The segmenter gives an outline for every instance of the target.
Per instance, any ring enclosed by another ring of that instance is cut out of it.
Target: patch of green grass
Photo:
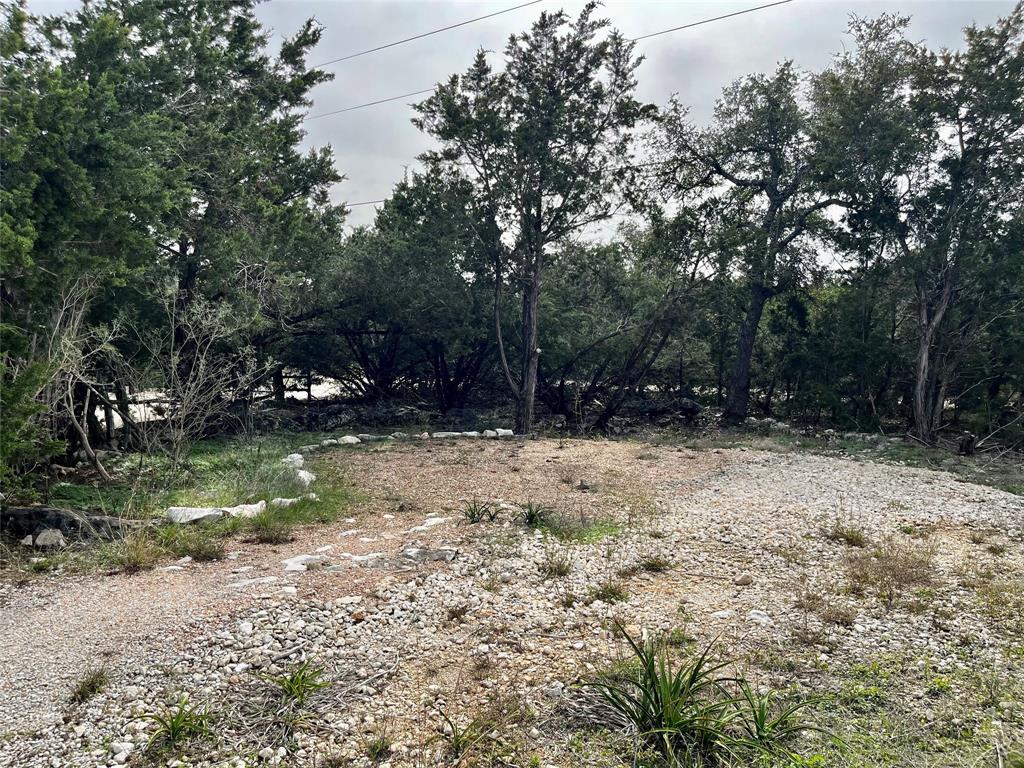
[[[167,554],[149,531],[139,531],[119,539],[103,544],[97,552],[97,559],[102,567],[112,569],[119,572],[131,574],[151,569]]]
[[[102,666],[89,668],[73,686],[70,698],[71,702],[77,704],[83,703],[104,690],[111,680],[106,668]]]
[[[169,525],[161,528],[157,533],[157,540],[164,549],[178,557],[189,557],[198,562],[208,562],[222,559],[225,554],[225,547],[219,530],[213,526],[201,525]]]
[[[288,519],[277,514],[277,510],[267,510],[246,520],[242,527],[245,540],[261,544],[280,544],[290,542],[293,537],[292,532],[294,527]]]

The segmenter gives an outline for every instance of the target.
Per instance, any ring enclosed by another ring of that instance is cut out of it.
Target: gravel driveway
[[[1020,597],[1024,503],[1020,497],[930,471],[809,455],[737,449],[694,450],[621,441],[467,441],[339,450],[326,459],[341,462],[366,495],[351,521],[304,531],[296,541],[276,548],[241,544],[229,560],[137,575],[41,580],[0,591],[0,766],[108,766],[140,762],[153,725],[137,716],[159,710],[183,694],[217,714],[215,735],[186,749],[190,765],[370,765],[367,743],[385,733],[391,766],[453,763],[444,718],[460,723],[489,712],[495,733],[480,741],[541,765],[624,765],[622,754],[582,725],[586,708],[572,684],[600,671],[623,653],[616,623],[635,633],[704,643],[718,637],[720,652],[739,660],[757,681],[834,701],[823,716],[872,738],[881,713],[911,724],[914,739],[957,737],[962,759],[1012,747],[1024,735],[1022,639],[1001,606]],[[262,706],[272,699],[265,676],[282,673],[312,658],[332,684],[309,698],[307,715],[295,727],[270,727]],[[856,582],[857,553],[888,550],[927,553],[928,578],[884,598],[875,582]],[[68,705],[68,690],[87,669],[102,663],[111,673],[110,686],[83,705]],[[498,519],[469,524],[462,511],[471,502],[488,502]],[[519,506],[529,501],[548,518],[538,531],[522,525]],[[983,702],[979,679],[996,669],[1000,687]],[[305,570],[287,571],[284,560],[310,554]],[[961,765],[952,756],[947,763],[928,753],[920,765]]]

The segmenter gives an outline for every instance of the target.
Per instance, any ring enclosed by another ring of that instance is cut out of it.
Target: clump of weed
[[[139,719],[151,722],[156,726],[147,746],[147,751],[179,751],[186,743],[210,736],[213,717],[205,708],[198,705],[190,705],[187,695],[182,695],[174,706],[166,707],[159,711],[142,715]]]
[[[985,548],[989,553],[996,556],[1001,556],[1006,553],[1007,548],[1006,544],[999,542],[992,542]]]
[[[283,516],[275,514],[270,511],[264,511],[248,519],[245,524],[245,529],[247,533],[247,541],[263,544],[279,544],[286,543],[292,540],[292,524]]]
[[[554,515],[554,510],[547,506],[530,501],[520,504],[520,519],[527,528],[538,529],[546,526]]]
[[[628,599],[629,595],[626,589],[620,582],[613,580],[608,580],[597,586],[591,590],[588,596],[588,602],[594,602],[599,600],[606,603],[614,603],[624,601]]]
[[[71,702],[77,704],[83,703],[104,690],[109,683],[110,679],[109,674],[104,666],[89,668],[73,687],[70,697]]]
[[[147,532],[139,531],[108,543],[100,551],[100,560],[105,566],[121,572],[130,574],[152,569],[165,553]]]
[[[910,542],[903,542],[889,536],[877,546],[870,550],[853,553],[846,560],[847,575],[853,590],[859,592],[872,589],[887,607],[891,607],[905,590],[914,586],[927,586],[935,581],[936,575],[933,562],[934,552],[933,548]]]
[[[453,759],[459,764],[468,759],[481,759],[481,764],[492,764],[487,758],[497,758],[506,751],[501,742],[502,730],[510,723],[521,720],[529,714],[526,706],[521,700],[505,697],[497,697],[481,707],[469,721],[448,712],[440,706],[435,709],[438,717],[436,739],[442,741]]]
[[[571,573],[573,565],[573,558],[567,553],[562,552],[556,549],[549,548],[545,552],[545,558],[541,565],[541,572],[545,578],[563,578],[567,576]]]
[[[674,566],[668,558],[661,555],[647,555],[642,558],[639,565],[642,570],[649,573],[662,573],[669,570]]]
[[[487,502],[474,499],[465,503],[463,510],[463,515],[469,524],[476,524],[484,521],[493,522],[496,520],[500,512],[499,508]]]
[[[836,521],[828,532],[828,538],[833,541],[840,542],[852,547],[860,548],[865,547],[868,543],[868,538],[865,532],[861,528]]]
[[[215,530],[207,526],[187,526],[173,525],[162,528],[158,534],[158,538],[165,549],[176,556],[181,557],[189,557],[198,562],[221,560],[225,554],[225,547]]]
[[[380,724],[364,742],[364,751],[369,759],[376,762],[385,758],[391,754],[392,742],[388,734],[387,722]]]
[[[302,706],[313,693],[330,685],[329,681],[324,678],[324,670],[310,659],[300,664],[287,674],[277,675],[261,675],[262,679],[274,686],[286,703]]]

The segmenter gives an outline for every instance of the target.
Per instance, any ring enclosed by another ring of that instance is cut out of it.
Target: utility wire
[[[711,18],[701,20],[687,24],[651,33],[630,39],[630,43],[677,31],[687,29],[725,19],[792,2],[792,0],[778,0],[771,3]],[[306,117],[306,121],[312,120],[360,109],[427,93],[433,92],[434,88],[429,88],[409,93],[343,108]],[[405,41],[399,41],[382,47],[389,47]],[[528,6],[542,0],[533,0]],[[461,24],[469,23],[476,20],[470,20]],[[431,32],[418,37],[435,33]],[[520,8],[525,6],[515,6]],[[508,11],[497,12],[503,13]]]
[[[317,68],[348,60],[396,46],[480,21],[500,15],[542,2],[542,0],[529,0],[531,1],[513,7],[447,26],[400,40],[330,60],[318,65]]]
[[[635,42],[676,31],[687,29],[725,19],[792,2],[792,0],[776,0],[778,1],[763,5],[711,18],[705,19],[695,22],[648,34],[633,38],[629,41]]]
[[[338,114],[397,100],[427,93],[433,92],[435,88],[429,88],[418,91],[378,100],[335,110],[306,117],[304,120],[307,121]]]

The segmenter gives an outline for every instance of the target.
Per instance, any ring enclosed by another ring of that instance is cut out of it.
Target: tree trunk
[[[541,256],[538,252],[533,259],[531,272],[523,292],[522,317],[522,332],[523,346],[521,356],[520,392],[517,404],[516,427],[516,434],[528,435],[532,428],[539,358],[538,339],[538,318],[540,287]]]
[[[273,372],[272,385],[274,401],[280,404],[284,404],[286,397],[285,383],[282,366],[277,366]]]
[[[937,301],[932,305],[929,293],[923,279],[918,277],[917,286],[919,342],[917,353],[916,371],[913,389],[913,412],[915,436],[925,443],[932,444],[941,416],[942,402],[936,404],[935,397],[939,394],[934,386],[934,377],[932,371],[932,355],[935,344],[935,336],[950,305],[954,288],[955,278],[951,269],[947,269],[943,277],[942,289]],[[938,419],[935,412],[936,406],[939,410]]]
[[[765,304],[771,295],[771,290],[764,285],[752,284],[750,290],[750,302],[738,337],[736,358],[730,382],[726,404],[722,417],[724,424],[740,424],[747,416],[750,387],[750,376],[752,357],[759,325]]]

